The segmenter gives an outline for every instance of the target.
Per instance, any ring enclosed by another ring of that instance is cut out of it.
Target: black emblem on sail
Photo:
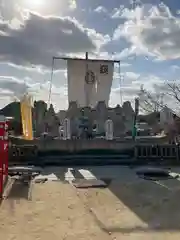
[[[89,70],[86,72],[85,80],[87,84],[94,84],[95,82],[95,75],[93,71]]]
[[[100,74],[108,74],[108,65],[100,65]]]

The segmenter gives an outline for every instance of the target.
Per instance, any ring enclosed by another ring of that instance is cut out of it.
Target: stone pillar
[[[109,119],[105,122],[105,128],[106,136],[106,140],[113,140],[113,121]]]
[[[67,117],[64,121],[63,128],[63,136],[64,140],[68,140],[71,139],[71,132],[70,125],[70,121]]]
[[[61,132],[62,128],[60,125],[58,129],[59,134],[59,138],[62,139],[62,130]]]

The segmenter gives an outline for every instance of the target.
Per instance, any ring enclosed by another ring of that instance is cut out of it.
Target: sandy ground
[[[53,182],[49,181],[43,184],[38,184],[32,183],[29,187],[10,182],[5,193],[9,197],[2,202],[0,208],[0,239],[9,240],[47,240],[52,239],[65,240],[80,239],[94,240],[101,239],[106,240],[135,239],[166,239],[180,239],[180,206],[179,202],[180,196],[180,181],[175,180],[161,181],[156,183],[143,180],[136,180],[127,181],[127,179],[115,178],[110,182],[108,188],[100,189],[84,189],[78,190],[66,182],[60,181]]]

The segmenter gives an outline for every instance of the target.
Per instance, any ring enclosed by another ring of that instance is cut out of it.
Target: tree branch
[[[179,103],[180,101],[180,87],[174,83],[173,84],[167,83],[167,85],[170,89],[171,93],[167,93],[169,96],[174,97]]]

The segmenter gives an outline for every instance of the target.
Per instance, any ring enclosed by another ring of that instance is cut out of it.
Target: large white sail
[[[70,59],[68,59],[67,62],[67,68],[68,86],[68,100],[69,102],[76,101],[79,106],[81,107],[85,106],[85,98],[84,85],[84,81],[85,77],[86,69],[85,61],[76,60]]]
[[[108,106],[109,97],[112,83],[113,75],[114,65],[113,61],[87,60],[67,59],[68,81],[68,98],[69,102],[74,101],[81,107],[88,106],[95,107],[98,101],[105,101],[106,105]]]
[[[105,101],[107,107],[108,105],[110,95],[113,78],[114,66],[114,62],[108,61],[109,62],[101,61],[99,62],[98,63],[97,79],[98,79],[97,85],[97,89],[96,100],[97,102],[101,101]]]

